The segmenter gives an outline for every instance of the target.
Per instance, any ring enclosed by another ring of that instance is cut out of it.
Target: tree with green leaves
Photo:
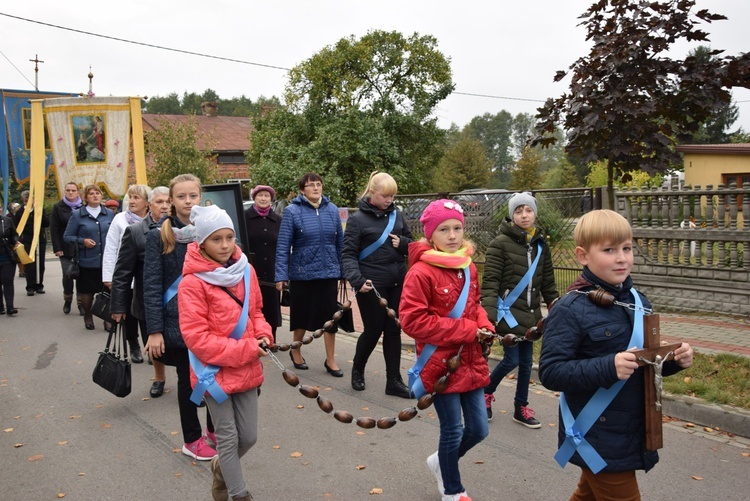
[[[730,101],[729,86],[750,86],[746,78],[750,68],[750,55],[716,58],[705,61],[690,56],[682,60],[671,60],[666,54],[674,43],[681,40],[708,42],[708,33],[699,28],[701,24],[726,19],[704,9],[695,11],[695,0],[666,1],[634,0],[598,0],[580,17],[592,44],[591,52],[571,65],[572,75],[569,92],[556,99],[548,99],[537,115],[537,136],[531,144],[548,145],[555,142],[553,131],[561,122],[568,135],[566,152],[572,157],[588,163],[606,159],[608,168],[608,191],[613,194],[613,175],[615,171],[645,170],[652,173],[667,170],[679,164],[680,158],[674,147],[675,143],[698,130],[699,126]],[[560,82],[567,74],[560,70],[553,79]]]
[[[172,178],[180,174],[188,173],[196,175],[204,184],[216,183],[218,171],[215,156],[212,152],[216,143],[212,137],[206,134],[199,133],[197,123],[193,117],[190,122],[184,124],[160,118],[157,129],[144,132],[148,170],[148,181],[151,186],[163,185],[167,186]]]
[[[436,192],[458,192],[466,189],[487,187],[492,175],[492,164],[485,154],[485,149],[480,141],[471,136],[468,132],[458,133],[458,135],[447,148],[436,169],[432,186]]]
[[[398,181],[401,192],[421,192],[428,187],[432,171],[439,160],[444,132],[437,125],[433,110],[454,88],[448,59],[438,49],[435,37],[414,34],[408,38],[399,33],[375,30],[358,39],[349,37],[323,49],[291,70],[285,93],[286,106],[264,116],[255,116],[251,148],[247,155],[252,179],[275,186],[280,193],[295,188],[297,179],[308,170],[319,173],[324,179],[326,194],[340,204],[354,204],[373,169],[388,172]]]
[[[541,187],[541,179],[539,173],[540,166],[543,158],[537,147],[526,146],[523,151],[521,157],[516,164],[512,171],[512,175],[510,187],[514,190],[519,190],[528,191]]]
[[[506,188],[510,181],[510,172],[514,163],[512,151],[512,143],[513,117],[507,110],[503,110],[494,115],[487,113],[475,117],[464,127],[464,131],[468,132],[481,141],[487,157],[492,163],[492,170],[493,176],[489,184],[489,188]]]

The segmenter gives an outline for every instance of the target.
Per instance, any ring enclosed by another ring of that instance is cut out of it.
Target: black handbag
[[[105,349],[99,353],[98,359],[92,375],[92,381],[105,389],[117,397],[124,397],[130,394],[131,390],[131,365],[128,359],[127,339],[124,328],[124,323],[119,326],[119,333],[116,326],[110,329]],[[112,351],[109,350],[112,345]]]
[[[91,310],[92,314],[105,321],[111,323],[115,323],[110,314],[110,293],[107,291],[103,291],[95,294]]]
[[[353,311],[350,307],[348,310],[344,310],[342,318],[338,322],[339,328],[348,333],[351,333],[355,331],[353,316]],[[345,283],[340,283],[339,286],[338,302],[337,302],[339,310],[343,310],[343,305],[348,299],[348,293]]]
[[[281,293],[280,302],[280,306],[285,307],[287,307],[291,306],[290,293],[289,289],[288,288],[284,288]]]
[[[80,275],[80,269],[77,246],[74,256],[67,262],[64,270],[64,274],[66,278],[73,279],[78,279]]]

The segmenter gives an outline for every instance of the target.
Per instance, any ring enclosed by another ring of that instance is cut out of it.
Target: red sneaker
[[[201,461],[209,461],[214,457],[218,456],[217,451],[208,445],[203,437],[202,437],[191,443],[185,443],[182,448],[182,453],[195,459]]]

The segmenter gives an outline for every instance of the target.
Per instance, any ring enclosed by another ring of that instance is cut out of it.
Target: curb
[[[698,398],[664,393],[662,398],[663,406],[663,413],[681,420],[698,424],[744,437],[750,438],[750,411],[729,406],[708,403]]]

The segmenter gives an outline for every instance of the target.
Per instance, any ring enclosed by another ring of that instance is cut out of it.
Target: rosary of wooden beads
[[[644,313],[649,314],[653,313],[653,309],[649,308],[640,307],[632,303],[624,303],[616,300],[614,295],[598,287],[597,289],[586,291],[575,290],[571,292],[587,296],[591,302],[599,306],[608,307],[615,305],[621,306],[634,311],[638,309],[642,310]]]
[[[351,300],[346,300],[332,318],[323,324],[323,328],[316,330],[312,335],[306,334],[301,341],[297,341],[287,344],[262,345],[272,360],[279,368],[285,381],[291,386],[298,388],[301,394],[308,398],[315,399],[321,410],[329,414],[333,412],[334,419],[346,424],[354,422],[361,428],[369,429],[374,428],[387,429],[393,427],[399,421],[408,421],[417,416],[419,410],[423,410],[432,405],[435,394],[444,391],[448,385],[448,376],[457,370],[461,363],[460,356],[463,344],[459,350],[448,362],[448,372],[436,381],[433,393],[422,396],[418,401],[416,407],[405,408],[395,417],[383,417],[377,420],[371,417],[354,417],[350,412],[342,410],[334,411],[332,402],[327,398],[319,394],[318,390],[312,386],[301,384],[297,375],[285,367],[273,353],[280,351],[287,351],[291,349],[296,349],[305,344],[310,344],[313,340],[322,336],[324,332],[334,333],[338,332],[338,324],[345,312],[351,308]],[[400,323],[394,310],[388,307],[387,300],[380,295],[373,286],[373,290],[379,299],[379,304],[386,309],[386,314],[395,321],[400,328]]]

